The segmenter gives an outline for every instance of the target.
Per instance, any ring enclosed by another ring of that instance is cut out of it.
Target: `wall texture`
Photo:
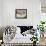
[[[0,27],[2,23],[2,0],[0,0]]]
[[[10,25],[27,25],[30,26],[28,25],[32,26],[33,24],[34,28],[38,23],[40,19],[40,0],[1,0],[3,1],[2,6],[2,17],[3,15],[2,24],[3,26]],[[27,19],[16,19],[15,16],[15,9],[27,9]]]

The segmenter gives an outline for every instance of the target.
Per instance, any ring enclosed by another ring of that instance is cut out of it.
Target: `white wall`
[[[2,0],[0,0],[0,27],[2,23]]]
[[[33,25],[35,27],[38,23],[40,19],[40,0],[3,0],[3,11],[2,9],[3,15],[2,14],[3,18],[3,22],[2,20],[3,23],[2,24],[3,26],[8,25],[29,25],[27,26],[31,25],[29,26]],[[15,16],[15,9],[27,9],[27,19],[16,19]]]
[[[41,12],[40,14],[41,7],[41,3],[40,0],[33,0],[33,1],[32,5],[33,3],[32,7],[33,19],[33,26],[36,27],[37,25],[37,23],[38,25],[41,19],[41,14],[40,16]]]

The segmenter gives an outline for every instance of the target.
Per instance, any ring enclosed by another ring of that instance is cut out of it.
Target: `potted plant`
[[[42,35],[43,38],[44,36],[44,29],[45,25],[44,27],[45,22],[42,21],[41,20],[39,25],[37,25],[37,29],[40,30],[40,31]],[[40,36],[41,36],[41,35],[40,34]]]
[[[37,36],[33,36],[31,40],[32,42],[33,40],[33,46],[36,46],[36,44],[38,40]]]

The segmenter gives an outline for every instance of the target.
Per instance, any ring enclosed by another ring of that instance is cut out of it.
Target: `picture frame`
[[[18,19],[26,19],[27,17],[27,9],[16,9],[15,12],[15,18]]]

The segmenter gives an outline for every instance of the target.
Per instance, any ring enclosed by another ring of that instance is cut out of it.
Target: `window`
[[[41,11],[42,13],[46,13],[46,0],[42,0],[41,3]]]

